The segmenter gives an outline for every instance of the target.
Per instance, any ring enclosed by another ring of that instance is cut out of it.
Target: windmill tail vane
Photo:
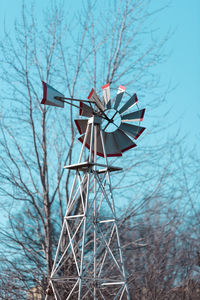
[[[42,104],[64,108],[65,103],[79,107],[79,119],[74,120],[80,136],[79,140],[82,144],[78,163],[63,167],[74,171],[74,178],[69,199],[57,248],[51,275],[49,279],[49,287],[55,300],[74,299],[126,299],[130,300],[125,262],[123,256],[118,227],[119,223],[116,213],[111,181],[111,172],[122,171],[120,167],[113,166],[108,163],[108,157],[122,156],[124,152],[136,146],[135,142],[145,129],[140,124],[144,117],[145,109],[138,109],[138,95],[134,94],[124,103],[123,98],[126,88],[120,84],[115,98],[111,99],[109,83],[102,87],[103,94],[102,101],[93,88],[87,100],[67,98],[61,93],[43,81],[43,95]],[[89,149],[89,157],[88,161],[83,160],[85,149]],[[101,157],[101,163],[98,162],[97,156]],[[79,100],[79,106],[73,103]],[[47,294],[45,299],[49,299]]]

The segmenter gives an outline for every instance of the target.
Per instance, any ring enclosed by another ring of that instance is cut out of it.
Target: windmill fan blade
[[[100,129],[98,126],[97,133],[97,155],[102,156],[100,157],[104,157],[104,155],[102,143],[100,133]]]
[[[117,143],[122,153],[123,152],[124,152],[136,146],[136,145],[125,133],[118,129],[118,130],[113,133],[116,141],[117,141]]]
[[[107,133],[103,132],[104,141],[106,152],[107,157],[122,156],[122,154],[119,146],[114,136],[113,137],[113,133]],[[104,157],[104,155],[102,143],[100,135],[100,130],[98,127],[97,136],[97,149],[96,149],[98,157],[99,156]],[[91,129],[91,125],[89,128],[88,136],[87,136],[85,145],[89,150],[90,148],[90,141]],[[83,143],[85,135],[85,132],[80,138],[79,136],[79,141],[81,141]],[[81,126],[80,123],[76,127]],[[94,151],[94,147],[92,151],[93,153]],[[81,120],[77,120],[75,121],[79,121]]]
[[[88,124],[88,120],[86,119],[81,120],[79,119],[80,120],[75,120],[75,123],[77,127],[80,134],[82,134],[86,132],[87,124]]]
[[[117,95],[115,100],[114,109],[118,110],[117,109],[120,103],[124,93],[126,89],[124,86],[119,85],[119,86],[118,90]]]
[[[104,136],[104,140],[106,152],[106,154],[108,157],[117,156],[122,156],[122,154],[118,144],[113,134],[114,133],[108,133],[104,132],[103,134]]]
[[[97,126],[97,139],[96,137],[97,144],[96,148],[97,154],[98,155],[102,157],[104,157],[104,155],[102,143],[100,133],[100,128],[101,127]],[[90,139],[89,141],[89,146],[90,144]],[[93,151],[94,153],[94,148]]]
[[[107,102],[106,107],[107,109],[111,109],[111,98],[108,103]]]
[[[126,111],[133,106],[138,102],[138,99],[136,94],[134,94],[121,108],[119,111],[120,115],[121,114]]]
[[[108,104],[109,102],[110,104],[110,85],[108,82],[106,85],[102,86],[103,94],[104,103],[106,104],[109,109]]]
[[[100,135],[100,131],[98,127],[97,136],[97,155],[103,157],[104,157],[103,148]],[[91,130],[91,126],[89,126],[88,136],[87,137],[85,146],[90,150],[90,142]],[[85,132],[78,140],[82,143],[83,143],[85,135]],[[94,148],[93,151],[94,153]]]
[[[92,89],[88,97],[88,99],[94,101],[99,109],[102,111],[106,110],[105,109],[104,106],[98,96],[94,90],[95,89]]]
[[[122,121],[122,122],[131,121],[141,121],[143,120],[144,112],[145,114],[145,109],[141,109],[143,110],[139,110],[135,112],[124,115],[121,117]]]
[[[92,107],[91,107],[87,105],[82,102],[80,102],[80,104],[79,115],[83,116],[92,117],[93,115],[93,111]]]
[[[134,125],[125,123],[121,123],[120,127],[118,128],[120,129],[125,133],[126,133],[135,139],[137,139],[142,133],[146,128],[144,127]]]

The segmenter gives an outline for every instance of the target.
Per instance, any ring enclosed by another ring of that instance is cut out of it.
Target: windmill
[[[114,100],[110,96],[110,83],[102,86],[103,94],[102,101],[93,88],[86,100],[68,98],[43,81],[43,97],[42,104],[61,107],[66,103],[79,108],[80,118],[74,121],[80,134],[79,140],[82,144],[78,163],[66,166],[63,168],[74,170],[74,178],[55,257],[51,275],[49,279],[49,285],[55,300],[72,299],[130,299],[120,240],[119,230],[120,220],[117,219],[111,183],[111,173],[122,170],[122,168],[113,166],[108,163],[108,157],[122,156],[122,153],[136,146],[135,141],[141,134],[145,128],[139,125],[144,115],[145,109],[139,109],[137,104],[138,100],[136,93],[122,105],[122,98],[125,92],[125,87],[120,85]],[[86,147],[89,151],[88,160],[83,160]]]

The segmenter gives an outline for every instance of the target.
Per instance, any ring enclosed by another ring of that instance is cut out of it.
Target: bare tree
[[[52,264],[56,235],[61,225],[68,195],[68,184],[70,177],[63,169],[64,164],[71,162],[71,152],[74,141],[74,133],[72,119],[60,114],[59,118],[47,108],[40,105],[41,99],[41,79],[50,82],[57,80],[58,85],[64,79],[59,75],[62,70],[58,65],[64,62],[61,46],[61,42],[64,32],[70,34],[63,24],[63,17],[61,8],[56,7],[46,12],[47,16],[44,33],[40,32],[34,14],[27,11],[26,7],[22,6],[22,22],[15,25],[16,42],[14,43],[9,34],[5,33],[7,43],[1,42],[1,50],[4,54],[3,69],[1,75],[2,80],[8,84],[9,89],[5,96],[11,105],[5,107],[7,114],[2,113],[1,126],[1,175],[2,181],[1,194],[9,205],[8,209],[9,225],[10,229],[2,230],[2,238],[7,250],[7,272],[16,278],[20,292],[28,290],[30,281],[34,284],[44,282],[43,278],[50,275]],[[75,63],[70,73],[71,81],[68,88],[72,97],[79,77],[80,62],[86,28],[81,31],[80,44],[74,49]],[[15,254],[20,260],[13,269],[13,258]],[[11,297],[15,297],[15,288]],[[72,117],[72,111],[67,115]],[[59,71],[55,70],[57,65]],[[67,128],[71,128],[70,133]],[[27,272],[32,268],[32,272]]]

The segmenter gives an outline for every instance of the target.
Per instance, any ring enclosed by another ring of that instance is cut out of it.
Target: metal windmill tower
[[[122,153],[136,146],[132,139],[137,139],[145,128],[135,124],[129,123],[142,121],[146,109],[138,110],[137,104],[138,100],[135,93],[124,105],[121,105],[122,97],[125,92],[125,87],[119,86],[116,97],[111,101],[109,84],[103,85],[103,101],[92,88],[87,100],[74,99],[68,98],[47,84],[43,82],[43,97],[42,104],[63,107],[65,102],[79,108],[79,113],[82,118],[74,121],[80,134],[79,140],[82,145],[78,163],[63,167],[74,171],[75,175],[67,208],[62,227],[51,275],[49,282],[55,300],[74,299],[130,299],[118,228],[119,222],[116,215],[111,183],[111,172],[122,170],[121,168],[109,165],[107,157],[122,156]],[[89,155],[87,161],[83,160],[85,148],[89,148]],[[79,101],[81,106],[77,106],[75,101]],[[98,158],[102,156],[100,164]],[[132,112],[127,113],[131,108]]]

